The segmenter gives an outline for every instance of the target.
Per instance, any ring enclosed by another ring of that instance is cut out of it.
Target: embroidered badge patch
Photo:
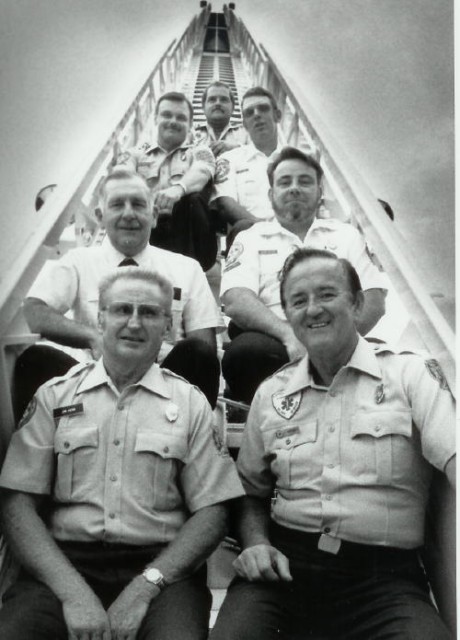
[[[300,406],[301,400],[301,391],[291,395],[286,396],[274,394],[272,396],[272,402],[273,406],[278,414],[282,417],[288,420],[292,418],[295,414]]]
[[[214,157],[212,153],[209,149],[205,148],[200,148],[194,152],[194,159],[196,160],[203,161],[208,163],[214,165]]]
[[[384,385],[382,384],[381,384],[376,387],[375,394],[375,403],[380,405],[383,401],[385,397]]]
[[[231,247],[228,253],[225,263],[225,267],[224,272],[226,272],[239,264],[238,261],[244,250],[242,243],[238,242],[234,242]]]
[[[425,365],[429,373],[439,384],[441,388],[445,390],[449,390],[448,384],[441,367],[436,359],[425,360]]]
[[[230,163],[228,159],[224,158],[218,158],[217,163],[215,176],[214,181],[215,184],[224,182],[227,178],[230,171]]]
[[[31,400],[27,406],[23,415],[18,425],[17,429],[19,430],[29,422],[35,413],[37,406],[37,400],[35,395]]]
[[[213,441],[217,450],[219,456],[224,457],[228,457],[229,453],[228,449],[220,433],[218,426],[214,425],[213,424],[212,429]]]

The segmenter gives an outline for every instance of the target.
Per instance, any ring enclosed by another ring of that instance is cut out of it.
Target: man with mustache
[[[113,270],[126,265],[135,265],[160,272],[172,282],[174,289],[171,329],[158,356],[163,366],[178,373],[200,388],[214,407],[217,398],[220,368],[216,353],[216,328],[223,327],[221,317],[203,271],[194,259],[148,245],[151,229],[155,226],[157,217],[153,204],[153,196],[144,177],[123,168],[109,175],[102,184],[99,201],[101,221],[107,232],[107,238],[101,246],[72,249],[60,260],[47,263],[29,292],[24,304],[24,313],[31,330],[59,344],[89,350],[94,358],[99,358],[101,350],[101,336],[97,328],[98,284],[102,277]],[[72,319],[65,315],[70,309],[73,313]]]
[[[1,640],[159,640],[163,638],[199,640],[207,636],[211,596],[206,585],[205,561],[226,533],[227,502],[244,494],[228,452],[219,446],[209,405],[198,390],[178,376],[154,364],[162,342],[170,329],[174,289],[168,280],[156,272],[132,266],[115,270],[100,281],[97,329],[100,335],[102,359],[76,366],[63,377],[47,382],[34,396],[11,442],[1,474],[3,530],[21,567],[19,578],[4,596],[0,617]]]
[[[161,248],[180,253],[196,259],[205,271],[213,266],[217,253],[217,241],[212,219],[208,208],[206,192],[202,191],[214,176],[215,170],[215,160],[211,151],[206,145],[194,146],[188,139],[193,120],[193,107],[184,94],[177,92],[167,92],[157,101],[155,112],[155,122],[157,129],[156,141],[151,144],[147,142],[135,149],[127,150],[117,158],[117,167],[123,166],[139,173],[145,177],[154,196],[154,205],[159,214],[156,227],[151,232],[150,243]]]
[[[202,95],[202,106],[206,120],[205,124],[196,125],[193,132],[194,144],[207,144],[216,157],[227,151],[248,143],[249,139],[246,130],[240,125],[230,124],[235,105],[235,98],[229,85],[221,81],[214,81],[207,86]]]
[[[274,220],[257,223],[237,236],[228,256],[221,284],[221,296],[227,314],[232,320],[228,331],[232,340],[224,355],[222,369],[232,397],[250,403],[259,383],[284,364],[304,353],[304,346],[297,340],[280,304],[278,273],[288,255],[297,247],[305,246],[331,250],[338,255],[349,259],[359,272],[364,288],[364,305],[357,329],[365,336],[385,312],[386,285],[381,274],[371,260],[362,236],[353,226],[334,219],[318,219],[316,215],[322,198],[322,168],[315,159],[292,147],[285,147],[274,159],[268,170],[267,181],[270,185],[269,196],[275,215]]]

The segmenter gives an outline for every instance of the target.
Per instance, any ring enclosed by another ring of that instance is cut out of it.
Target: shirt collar
[[[251,159],[257,155],[261,155],[267,158],[269,162],[274,156],[280,152],[285,145],[281,144],[278,135],[277,145],[274,151],[268,156],[267,156],[261,151],[255,147],[254,143],[250,140],[245,146],[247,154],[247,159]]]
[[[101,245],[106,257],[113,267],[117,267],[121,261],[127,257],[127,256],[116,249],[113,245],[107,235],[107,241]],[[151,251],[152,247],[147,243],[143,250],[137,254],[129,257],[132,257],[141,267],[143,262],[147,260],[148,255]]]
[[[190,136],[190,130],[183,143],[174,149],[170,151],[168,151],[159,145],[157,138],[155,138],[149,146],[145,147],[144,152],[146,154],[151,154],[160,151],[167,156],[174,154],[177,150],[184,150],[189,148],[193,146],[189,140]]]
[[[166,398],[171,398],[171,386],[169,382],[166,378],[163,371],[157,364],[153,364],[139,381],[132,386],[141,386],[151,392]],[[100,358],[83,379],[78,386],[77,392],[82,393],[103,385],[114,386],[103,364],[103,358]]]
[[[381,379],[382,375],[374,350],[370,343],[360,336],[356,347],[350,359],[344,368],[351,368],[356,369],[373,377]],[[315,383],[310,371],[308,355],[305,355],[297,364],[282,394],[284,396],[290,395],[309,387],[325,388]]]

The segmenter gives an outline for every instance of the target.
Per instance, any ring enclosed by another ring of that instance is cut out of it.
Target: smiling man
[[[282,365],[305,352],[305,346],[299,342],[286,319],[280,302],[278,274],[287,256],[296,248],[305,246],[331,250],[339,256],[347,258],[356,267],[364,287],[364,304],[357,328],[365,336],[383,315],[385,308],[385,285],[381,274],[371,261],[362,236],[354,227],[334,219],[323,220],[316,217],[322,196],[322,169],[315,159],[292,147],[284,147],[268,168],[269,196],[275,215],[275,220],[258,223],[238,235],[229,253],[221,283],[221,296],[227,314],[232,320],[229,332],[232,341],[223,358],[222,369],[232,397],[250,403],[258,384]]]
[[[155,116],[155,124],[157,128],[157,140],[152,144],[146,142],[138,148],[127,150],[117,158],[117,167],[125,167],[137,172],[145,177],[154,196],[154,205],[159,214],[156,228],[152,232],[150,243],[156,246],[183,254],[196,259],[205,271],[211,268],[215,262],[217,251],[217,240],[203,190],[215,174],[215,161],[212,152],[206,145],[194,146],[187,139],[193,122],[193,107],[184,94],[176,92],[169,92],[160,97],[156,105]]]
[[[206,125],[196,125],[193,132],[194,143],[198,145],[207,144],[216,157],[225,152],[240,146],[249,142],[247,133],[243,126],[229,123],[235,106],[235,98],[229,85],[221,81],[214,81],[207,86],[202,95],[202,105],[204,114],[206,118]]]
[[[238,577],[230,587],[211,636],[212,640],[283,640],[319,637],[353,640],[388,638],[395,640],[446,640],[451,637],[434,608],[418,553],[424,542],[425,511],[434,467],[446,474],[451,485],[455,488],[455,403],[438,362],[407,351],[396,352],[386,345],[372,346],[358,334],[365,301],[359,277],[351,263],[325,250],[301,248],[288,257],[281,275],[281,301],[291,328],[308,355],[286,366],[260,385],[250,410],[237,465],[247,496],[241,500],[239,527],[243,551],[234,564]]]
[[[215,445],[212,413],[202,393],[178,376],[154,364],[163,340],[170,330],[173,307],[173,287],[162,275],[133,266],[117,270],[103,279],[99,289],[98,331],[101,337],[102,359],[78,366],[39,388],[12,439],[1,474],[3,530],[22,569],[18,580],[4,596],[0,619],[2,640],[27,640],[34,638],[105,640],[155,640],[165,638],[200,640],[207,635],[211,599],[203,564],[226,532],[227,501],[244,494],[231,458]]]
[[[102,246],[72,249],[60,260],[47,263],[29,292],[24,304],[24,312],[30,328],[45,338],[66,346],[89,349],[96,359],[101,353],[101,335],[97,328],[98,285],[102,277],[120,266],[132,264],[161,273],[173,283],[174,293],[171,327],[158,358],[164,366],[178,373],[200,388],[214,407],[217,397],[220,370],[216,352],[216,328],[221,329],[223,325],[220,314],[204,274],[197,262],[185,256],[151,246],[148,242],[152,227],[156,224],[157,214],[154,210],[152,194],[144,178],[123,168],[109,175],[102,184],[99,202],[101,221],[107,232],[107,237]],[[74,313],[71,319],[65,315],[70,310]]]

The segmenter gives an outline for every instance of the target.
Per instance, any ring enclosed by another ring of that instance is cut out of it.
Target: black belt
[[[294,546],[299,549],[322,552],[325,558],[329,556],[364,565],[400,566],[404,564],[414,564],[419,565],[418,554],[419,549],[403,549],[394,547],[377,545],[369,545],[336,539],[321,533],[311,533],[284,527],[272,521],[271,523],[270,538],[275,547],[289,547]],[[328,552],[328,546],[332,550]]]

